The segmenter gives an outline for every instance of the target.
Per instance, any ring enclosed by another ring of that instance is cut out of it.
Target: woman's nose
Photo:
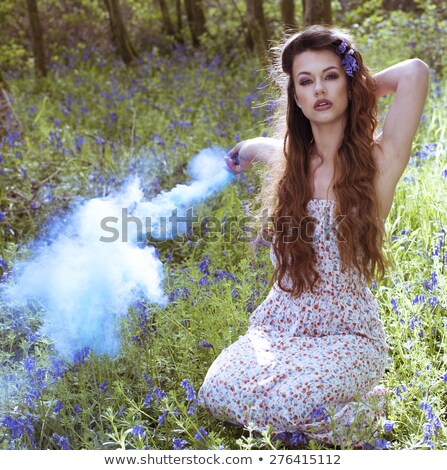
[[[317,95],[321,93],[324,94],[326,93],[326,89],[325,88],[321,82],[316,82],[314,90],[315,95]]]

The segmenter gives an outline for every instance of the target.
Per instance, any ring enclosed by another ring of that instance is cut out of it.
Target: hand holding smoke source
[[[18,263],[14,268],[13,281],[2,286],[2,301],[12,308],[16,309],[32,303],[40,304],[43,316],[42,334],[49,337],[58,351],[68,360],[72,360],[78,351],[88,348],[99,354],[115,355],[119,352],[120,342],[118,332],[119,318],[127,313],[128,308],[142,300],[164,306],[168,300],[163,290],[163,267],[154,246],[147,245],[142,246],[140,228],[144,233],[146,221],[151,220],[150,234],[153,239],[168,239],[179,235],[178,225],[160,224],[160,220],[168,220],[174,212],[180,214],[195,204],[200,203],[220,190],[235,177],[223,164],[224,150],[216,147],[203,150],[192,158],[187,171],[191,179],[190,183],[177,185],[169,191],[163,191],[151,200],[144,200],[139,178],[132,179],[119,193],[103,198],[96,198],[83,202],[64,221],[63,226],[51,240],[36,251],[29,261]],[[117,234],[122,227],[123,208],[130,214],[125,233]]]

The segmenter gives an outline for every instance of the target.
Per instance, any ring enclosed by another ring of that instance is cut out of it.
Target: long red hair
[[[343,270],[357,269],[368,282],[385,274],[386,261],[382,249],[384,234],[383,221],[380,217],[377,197],[374,184],[377,169],[372,150],[377,122],[376,100],[374,93],[376,85],[359,52],[354,48],[348,35],[334,29],[321,26],[312,26],[289,38],[279,50],[275,80],[281,91],[275,122],[285,122],[286,126],[276,130],[284,141],[284,154],[279,157],[274,169],[267,177],[262,193],[263,210],[272,208],[273,238],[273,249],[278,261],[273,277],[282,289],[296,295],[314,287],[320,278],[316,265],[316,257],[312,244],[315,221],[308,215],[307,204],[312,196],[309,181],[309,170],[310,158],[314,149],[312,129],[309,121],[295,102],[292,68],[294,56],[308,50],[330,50],[334,52],[343,40],[353,49],[358,68],[353,77],[347,76],[351,99],[348,105],[345,132],[335,160],[333,187],[336,200],[334,219],[344,219],[337,227],[338,237],[338,246]]]

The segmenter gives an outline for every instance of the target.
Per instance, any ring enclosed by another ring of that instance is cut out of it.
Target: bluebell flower
[[[187,401],[191,401],[196,400],[196,395],[194,390],[191,384],[185,379],[179,384],[184,388],[185,388],[187,394],[186,397]]]
[[[385,439],[381,438],[378,438],[375,443],[375,450],[380,450],[389,449],[390,447],[390,442]]]
[[[138,424],[132,428],[131,432],[134,436],[144,438],[145,436],[145,427]]]
[[[395,423],[394,421],[386,420],[383,424],[383,428],[386,434],[390,432],[394,429]]]
[[[69,442],[68,437],[60,436],[59,434],[55,433],[53,434],[53,438],[57,440],[57,442],[56,444],[64,450],[70,450],[71,448],[69,444]]]
[[[63,404],[61,400],[59,400],[56,404],[53,412],[57,415],[62,410]]]
[[[77,414],[82,411],[82,409],[79,405],[75,405],[72,410],[72,414],[73,418]]]
[[[207,431],[203,428],[199,428],[197,432],[194,437],[194,439],[198,441],[205,442],[208,435]]]
[[[63,374],[67,369],[63,360],[55,356],[51,356],[50,359],[52,366],[52,370],[50,371],[53,375],[54,377],[58,378],[62,378]]]
[[[213,345],[207,341],[206,340],[202,340],[198,345],[197,348],[200,349],[204,348],[209,349],[213,348]]]
[[[101,391],[102,393],[106,393],[107,386],[107,382],[102,382],[100,385]]]
[[[76,364],[83,364],[85,363],[85,359],[87,358],[91,351],[92,350],[88,347],[85,347],[75,352],[74,355],[73,362]]]
[[[29,357],[25,359],[24,364],[24,368],[26,372],[30,375],[34,372],[36,364],[36,359],[31,357]]]
[[[24,416],[20,416],[16,418],[9,415],[5,415],[4,417],[0,419],[0,424],[6,427],[11,433],[12,438],[19,438],[25,435],[31,441],[33,448],[36,448],[36,442],[34,436],[34,428],[33,423],[35,419],[32,415]]]
[[[398,398],[403,399],[402,394],[401,396],[400,389],[402,392],[406,392],[407,390],[405,386],[403,385],[396,387],[395,392],[397,397],[400,397]]]
[[[443,376],[443,382],[446,383],[447,381],[447,374],[446,372]]]
[[[237,281],[236,277],[232,274],[224,270],[220,270],[216,269],[213,273],[216,278],[220,281],[220,280],[229,279],[233,281],[233,282],[237,282]]]
[[[398,302],[397,298],[393,297],[391,300],[391,303],[394,311],[399,315],[400,315],[400,313],[398,307]]]
[[[177,437],[174,437],[172,443],[173,441],[173,450],[176,450],[187,449],[186,445],[187,447],[188,442]]]
[[[210,258],[208,256],[204,256],[201,261],[199,265],[199,268],[200,272],[206,275],[210,274],[209,273],[209,266],[211,262]]]
[[[156,386],[153,390],[154,393],[156,397],[156,401],[157,403],[161,401],[163,398],[167,397],[167,396],[166,392],[161,389],[157,387]]]
[[[202,285],[208,286],[210,285],[207,279],[207,275],[203,276],[198,282],[198,284],[204,286]]]
[[[6,218],[6,214],[2,211],[0,211],[0,222]]]
[[[421,402],[420,408],[425,411],[426,415],[426,421],[423,425],[424,435],[423,437],[424,441],[430,448],[434,447],[432,440],[433,437],[437,437],[439,431],[442,427],[441,423],[438,417],[434,414],[433,409],[431,405],[425,402]]]
[[[162,427],[165,423],[167,416],[168,418],[169,412],[170,411],[166,410],[158,417],[157,421]]]
[[[305,436],[302,432],[298,431],[295,431],[290,437],[290,443],[292,446],[296,446],[303,445],[307,444],[307,440]]]

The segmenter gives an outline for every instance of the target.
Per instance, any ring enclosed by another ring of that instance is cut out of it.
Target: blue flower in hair
[[[348,46],[348,44],[343,40],[340,45],[336,49],[336,53],[340,56],[342,64],[345,70],[346,74],[353,78],[354,74],[359,68],[356,60],[354,56],[354,50]]]

